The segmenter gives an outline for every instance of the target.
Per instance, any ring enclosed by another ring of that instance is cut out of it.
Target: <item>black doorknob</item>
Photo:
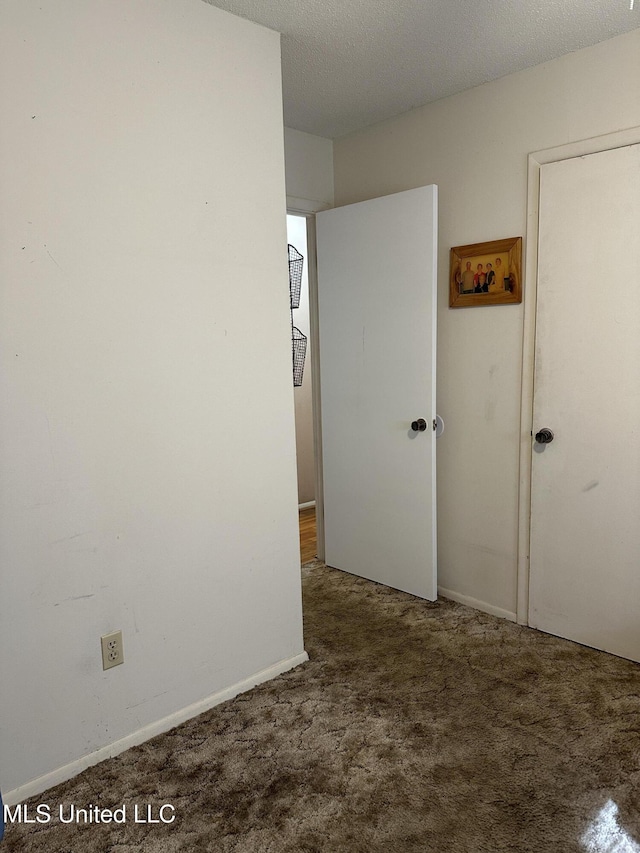
[[[549,428],[544,428],[535,434],[535,439],[537,443],[544,444],[552,442],[554,438],[554,433]]]
[[[426,431],[427,427],[427,423],[424,418],[420,418],[412,422],[411,427],[412,431]]]

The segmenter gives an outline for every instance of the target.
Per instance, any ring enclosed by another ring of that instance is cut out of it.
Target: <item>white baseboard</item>
[[[314,500],[299,504],[298,508],[301,510],[309,508],[314,507],[316,506],[316,502],[317,501]]]
[[[304,652],[294,657],[281,661],[266,669],[254,674],[248,678],[140,729],[125,737],[31,781],[13,790],[3,793],[3,800],[6,805],[14,806],[53,787],[74,777],[89,767],[123,752],[173,728],[186,721],[297,666],[308,661],[308,654]]]
[[[514,622],[517,621],[516,613],[502,609],[487,603],[442,587],[438,587],[438,594],[444,597],[486,613]]]

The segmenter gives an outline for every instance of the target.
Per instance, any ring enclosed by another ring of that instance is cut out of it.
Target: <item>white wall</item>
[[[287,200],[291,209],[299,209],[305,212],[313,212],[333,206],[333,144],[331,140],[285,127],[285,159]]]
[[[303,660],[286,256],[285,194],[278,35],[195,0],[57,0],[5,0],[1,12],[0,266],[2,282],[0,344],[3,407],[1,412],[0,785],[10,800],[41,790],[85,765],[160,730],[269,675]],[[125,665],[104,673],[101,668],[99,636],[114,629],[123,630]]]
[[[439,584],[464,600],[505,615],[516,614],[518,468],[521,435],[520,414],[523,325],[523,306],[502,306],[467,309],[448,309],[448,252],[452,246],[526,234],[527,154],[534,151],[640,125],[640,29],[625,35],[435,103],[334,142],[335,202],[340,205],[431,183],[439,185],[440,208],[438,374],[438,410],[446,422],[446,432],[438,442]],[[527,437],[531,425],[522,424]]]

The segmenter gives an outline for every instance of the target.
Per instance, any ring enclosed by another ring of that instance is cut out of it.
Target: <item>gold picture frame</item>
[[[522,299],[522,236],[500,240],[466,245],[450,248],[450,296],[449,305],[453,308],[511,304],[520,303]]]

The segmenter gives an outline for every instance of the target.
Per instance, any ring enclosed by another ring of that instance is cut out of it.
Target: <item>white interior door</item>
[[[432,427],[435,413],[436,274],[437,187],[429,186],[323,212],[317,215],[318,285],[325,541],[325,561],[329,565],[434,601],[437,596],[436,567],[435,433]],[[427,422],[424,432],[410,428],[420,418]]]
[[[548,428],[555,434],[551,444],[533,444],[529,625],[560,636],[634,660],[640,660],[640,150],[639,144],[541,166],[538,295],[533,432]]]

